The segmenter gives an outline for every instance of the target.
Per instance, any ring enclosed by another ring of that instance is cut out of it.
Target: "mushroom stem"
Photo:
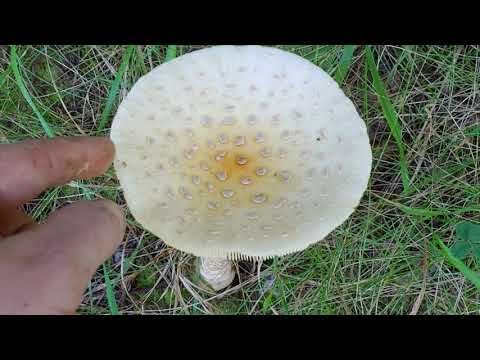
[[[220,258],[200,257],[199,262],[199,272],[201,277],[213,290],[218,291],[223,289],[230,285],[234,278],[235,274],[233,263],[231,260]]]

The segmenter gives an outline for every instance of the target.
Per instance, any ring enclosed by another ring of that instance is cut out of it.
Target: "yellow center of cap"
[[[177,150],[177,154],[172,156],[172,150],[168,151],[167,172],[178,177],[178,189],[170,189],[178,200],[189,202],[189,207],[196,209],[203,215],[207,215],[213,211],[238,208],[253,208],[272,204],[288,192],[298,190],[301,180],[294,172],[293,160],[298,159],[296,146],[287,141],[285,130],[281,132],[270,129],[263,131],[258,128],[253,129],[247,126],[238,125],[233,127],[222,126],[217,129],[184,130],[184,134],[176,134],[172,131],[168,131],[166,136],[174,137],[173,145]]]

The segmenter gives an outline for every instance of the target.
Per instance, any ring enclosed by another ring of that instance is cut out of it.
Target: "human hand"
[[[112,162],[114,154],[113,144],[106,138],[79,137],[28,141],[20,143],[0,145],[0,314],[73,314],[81,303],[81,299],[89,280],[97,269],[115,250],[122,240],[125,229],[124,217],[119,206],[109,200],[79,201],[57,210],[43,224],[37,224],[18,207],[31,200],[50,187],[67,183],[74,179],[86,179],[103,174]]]

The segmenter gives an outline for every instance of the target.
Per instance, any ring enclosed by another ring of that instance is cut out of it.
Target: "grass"
[[[38,118],[38,119],[44,130],[46,135],[50,138],[55,137],[54,133],[42,115],[38,110],[33,100],[24,84],[22,76],[19,69],[18,62],[19,62],[16,50],[16,46],[11,46],[10,58],[11,60],[10,64],[18,86],[25,100],[31,108]]]
[[[126,70],[131,56],[135,48],[134,46],[129,46],[124,53],[122,61],[114,80],[110,89],[100,122],[97,128],[97,133],[100,134],[104,131],[105,125],[109,119],[111,114],[114,103],[117,98],[120,85],[123,76]]]
[[[439,246],[445,257],[453,266],[463,273],[465,277],[469,280],[480,290],[480,276],[473,271],[469,268],[458,258],[454,256],[450,250],[435,233],[434,235],[434,239]]]
[[[399,152],[399,158],[400,170],[404,191],[408,192],[409,184],[408,168],[406,163],[404,145],[402,138],[402,130],[394,107],[387,94],[383,83],[381,79],[371,51],[369,47],[366,47],[365,54],[366,63],[373,80],[373,85],[377,96],[381,105],[385,119],[389,126],[390,131],[396,142]]]
[[[480,314],[480,292],[471,280],[478,277],[480,261],[469,258],[458,264],[447,250],[455,243],[455,225],[464,221],[480,223],[479,148],[480,137],[480,47],[472,46],[362,46],[302,45],[280,47],[304,57],[318,65],[334,77],[354,103],[367,124],[374,158],[371,183],[359,207],[347,221],[324,240],[302,252],[260,263],[238,262],[239,280],[224,294],[211,294],[194,286],[191,274],[194,267],[194,258],[167,247],[162,241],[141,228],[127,211],[114,171],[110,169],[102,177],[49,190],[26,206],[38,221],[63,204],[84,198],[86,190],[92,198],[108,198],[124,206],[128,219],[127,234],[118,251],[93,277],[79,312],[87,314],[208,314]],[[47,135],[44,124],[58,136],[107,134],[111,119],[120,101],[138,78],[157,65],[203,46],[152,45],[141,46],[18,46],[14,49],[0,45],[0,141],[11,142]]]
[[[337,82],[338,84],[342,85],[345,78],[347,74],[352,61],[354,52],[356,47],[355,45],[346,45],[344,47],[342,55],[339,61],[338,67],[334,76],[334,78]]]

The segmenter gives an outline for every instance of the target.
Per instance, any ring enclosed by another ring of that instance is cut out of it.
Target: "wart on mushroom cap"
[[[197,256],[239,258],[268,258],[301,250],[325,237],[353,212],[366,188],[371,169],[371,151],[365,125],[352,103],[324,71],[301,57],[277,49],[258,46],[217,46],[190,53],[157,67],[138,81],[120,106],[113,122],[111,137],[116,146],[115,166],[129,207],[135,218],[146,228],[174,247]]]

